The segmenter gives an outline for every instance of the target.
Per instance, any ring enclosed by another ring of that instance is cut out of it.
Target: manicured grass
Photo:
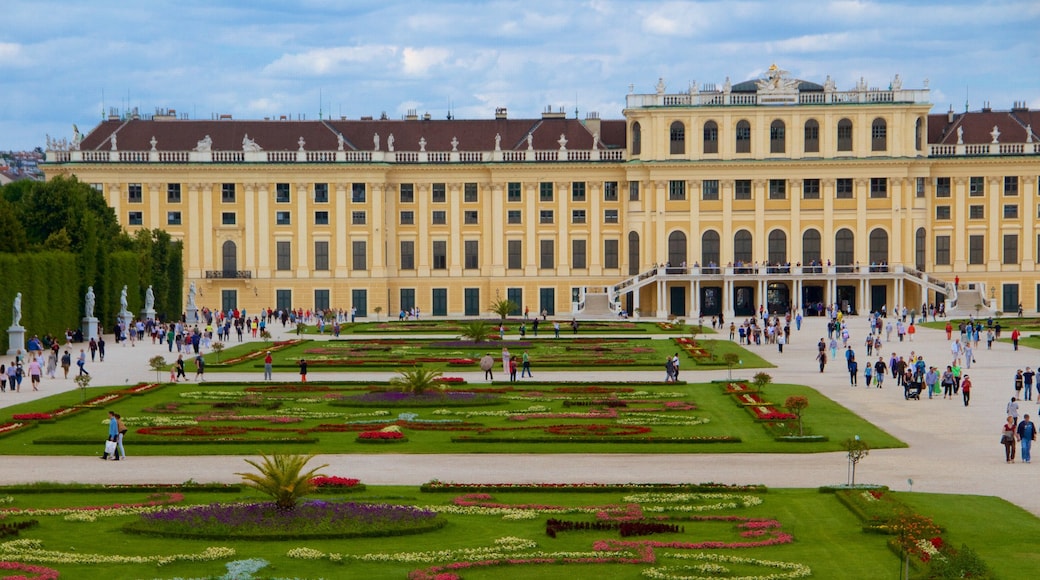
[[[471,320],[428,319],[399,321],[396,317],[392,320],[385,320],[377,322],[340,323],[340,335],[359,334],[428,334],[457,335],[463,331],[464,325]],[[579,321],[578,335],[599,334],[689,334],[698,323],[695,319],[686,321],[686,326],[668,322],[646,322],[631,320],[609,320]],[[539,335],[552,334],[553,321],[560,321],[561,333],[572,335],[569,317],[551,317],[546,321],[539,320]],[[524,322],[521,318],[509,317],[505,322],[508,338],[513,339],[518,338],[519,326]],[[305,323],[302,335],[319,335],[316,322]],[[497,318],[484,320],[497,332],[502,321]],[[714,334],[709,323],[705,323],[704,328],[698,330],[698,334]],[[326,323],[323,334],[331,337],[333,330],[333,323]],[[532,320],[527,320],[526,327],[528,338],[533,335]]]
[[[427,401],[415,406],[399,401],[354,403],[351,398],[388,387],[385,383],[308,383],[305,391],[299,384],[251,383],[162,384],[155,389],[123,398],[4,437],[0,453],[23,455],[100,455],[107,428],[104,422],[110,409],[121,413],[130,430],[125,442],[130,455],[212,455],[298,452],[302,442],[313,453],[673,453],[803,453],[841,450],[842,440],[858,435],[874,448],[903,447],[903,443],[808,386],[770,384],[761,396],[779,407],[790,395],[806,396],[810,402],[802,417],[808,432],[828,439],[814,442],[779,442],[717,383],[581,384],[537,383],[536,382],[452,385],[451,391],[474,392],[492,396],[488,404],[453,406],[450,401],[431,407]],[[47,412],[80,402],[80,393],[63,393],[50,398],[8,408],[0,417],[5,421],[15,414]],[[376,430],[396,423],[408,440],[369,446],[357,441],[358,432]],[[123,389],[90,389],[88,398]],[[740,442],[718,443],[696,439],[734,438]],[[167,421],[179,421],[181,425],[162,427]]]
[[[261,557],[271,563],[258,574],[263,577],[320,578],[405,578],[411,570],[475,559],[456,554],[428,562],[364,562],[351,557],[365,554],[390,555],[491,546],[496,539],[509,536],[535,542],[536,546],[508,554],[521,559],[535,552],[590,552],[596,540],[620,540],[617,530],[562,532],[552,539],[545,534],[546,517],[588,522],[599,520],[594,514],[538,514],[532,519],[505,519],[500,515],[447,513],[447,527],[415,536],[323,540],[319,539],[270,541],[222,540],[206,541],[138,536],[124,533],[120,528],[138,515],[101,516],[94,522],[71,522],[58,515],[36,515],[40,527],[23,531],[19,537],[41,540],[43,548],[57,552],[53,561],[36,562],[71,578],[103,577],[114,580],[135,578],[216,577],[226,573],[225,562]],[[889,536],[863,532],[861,522],[831,494],[822,494],[814,490],[772,490],[756,495],[763,503],[752,507],[712,509],[694,515],[751,517],[778,521],[782,532],[793,535],[794,542],[765,547],[706,550],[720,555],[799,563],[811,567],[813,578],[889,579],[897,577],[901,561],[886,545]],[[902,500],[931,517],[946,530],[949,542],[967,544],[981,555],[997,577],[1013,578],[1038,566],[1034,545],[1040,519],[991,497],[900,494]],[[604,577],[637,580],[646,568],[694,564],[676,557],[692,550],[654,547],[655,563],[506,565],[462,570],[465,579],[516,578],[520,579]],[[719,500],[691,499],[677,504],[648,502],[643,507],[663,506],[661,514],[684,526],[683,532],[626,538],[633,541],[695,542],[705,541],[738,542],[756,541],[757,537],[741,537],[732,522],[689,521],[690,512],[674,511],[676,506],[709,504]],[[628,505],[627,493],[612,491],[597,493],[491,493],[487,501],[511,505],[526,504],[577,507]],[[145,493],[82,494],[10,494],[0,488],[0,497],[12,495],[14,501],[3,507],[91,506],[140,503],[149,499]],[[451,493],[424,494],[410,487],[373,487],[344,496],[345,500],[427,506],[449,506],[458,495]],[[236,554],[213,561],[176,561],[160,567],[153,563],[63,563],[64,555],[89,559],[91,555],[144,556],[199,553],[211,545],[233,548]],[[182,505],[260,499],[250,493],[222,494],[187,491]],[[305,548],[344,555],[343,563],[287,557],[290,549]],[[760,577],[775,571],[769,569],[732,565],[732,571]],[[24,520],[30,516],[10,516],[7,520]],[[321,495],[321,500],[334,500],[335,496]],[[20,561],[15,554],[1,558]]]

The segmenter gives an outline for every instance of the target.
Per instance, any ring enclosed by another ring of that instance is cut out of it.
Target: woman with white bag
[[[119,460],[120,456],[118,451],[117,444],[119,433],[119,428],[117,419],[115,414],[113,411],[109,411],[109,429],[108,438],[105,444],[105,451],[101,458],[102,460],[106,460],[111,454],[115,460]]]

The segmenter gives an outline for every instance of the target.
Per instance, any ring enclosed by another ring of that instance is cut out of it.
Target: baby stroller
[[[921,382],[909,382],[904,384],[904,396],[906,401],[911,399],[920,400],[920,395],[923,389]]]

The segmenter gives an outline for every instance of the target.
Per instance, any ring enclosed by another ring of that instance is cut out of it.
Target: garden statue
[[[19,291],[15,296],[13,304],[12,321],[12,327],[19,327],[22,313],[21,305],[22,303],[22,295]]]
[[[87,292],[85,296],[85,318],[94,318],[95,300],[95,295],[92,286],[89,286]]]

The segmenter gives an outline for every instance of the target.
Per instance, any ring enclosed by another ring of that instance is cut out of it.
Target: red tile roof
[[[962,129],[962,144],[985,144],[993,142],[992,130],[996,126],[1000,133],[998,139],[1000,143],[1024,143],[1027,139],[1027,128],[1031,128],[1033,133],[1032,142],[1040,141],[1037,136],[1040,131],[1040,111],[1020,110],[1008,111],[992,111],[988,110],[955,114],[951,123],[948,114],[933,114],[928,116],[928,144],[937,144],[956,145],[958,140],[958,128]]]

